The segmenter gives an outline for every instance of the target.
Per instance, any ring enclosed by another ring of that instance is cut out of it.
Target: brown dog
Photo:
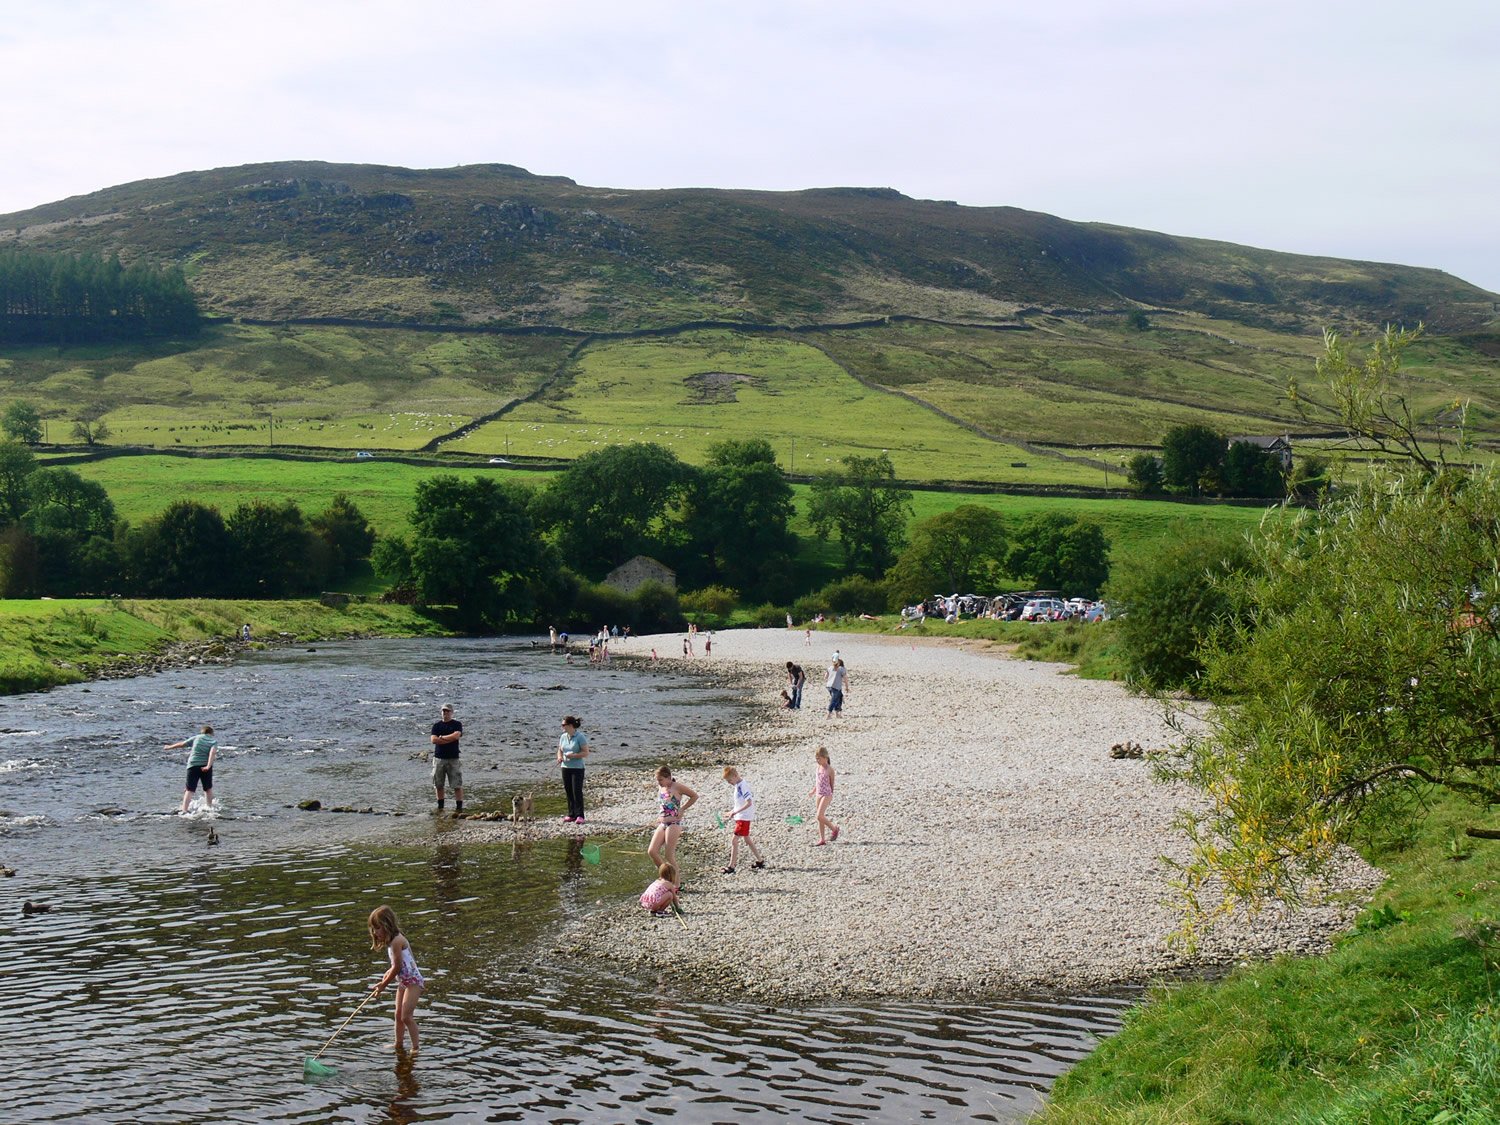
[[[534,820],[534,801],[533,794],[527,793],[512,797],[512,818],[513,824],[519,824],[523,819],[529,822]]]

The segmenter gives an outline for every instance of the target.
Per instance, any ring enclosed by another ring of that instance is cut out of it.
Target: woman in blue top
[[[581,824],[585,822],[583,794],[585,760],[589,753],[587,736],[579,730],[580,720],[573,716],[565,716],[562,721],[562,728],[556,760],[562,768],[564,786],[567,798],[567,815],[563,818],[564,822]]]

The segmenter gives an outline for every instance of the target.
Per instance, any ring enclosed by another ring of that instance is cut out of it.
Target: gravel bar
[[[1165,748],[1179,737],[1165,722],[1160,706],[1111,683],[1078,679],[1065,666],[1016,660],[986,642],[830,633],[765,629],[715,632],[711,658],[682,659],[680,636],[642,637],[631,652],[656,650],[765,704],[763,715],[672,764],[677,776],[702,794],[679,847],[685,922],[648,916],[634,901],[604,906],[557,935],[552,951],[731,995],[748,994],[774,1003],[885,997],[971,998],[1027,991],[1075,993],[1212,970],[1243,960],[1325,950],[1383,878],[1351,853],[1321,902],[1293,912],[1277,907],[1222,923],[1190,958],[1166,940],[1176,925],[1163,855],[1185,859],[1186,847],[1171,822],[1193,795],[1152,781],[1147,762],[1109,757],[1118,742]],[[609,834],[653,820],[654,781],[633,772],[589,769],[589,839],[603,844],[607,862],[640,863],[642,889],[654,874],[642,855],[646,832],[609,839]],[[738,874],[724,875],[729,834],[712,823],[729,808],[729,789],[719,776],[722,764],[735,764],[754,788],[757,816],[753,832],[769,867],[753,871],[743,850]],[[843,829],[837,843],[817,847],[811,792],[817,746],[827,746],[838,777],[829,817]],[[836,648],[848,666],[849,684],[842,720],[827,717],[823,674]],[[787,659],[809,672],[803,710],[778,707]],[[511,838],[510,825],[463,825],[471,838]],[[541,834],[572,832],[571,825],[539,824]]]

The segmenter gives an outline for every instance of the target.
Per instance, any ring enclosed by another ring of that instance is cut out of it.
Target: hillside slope
[[[281,162],[189,173],[124,185],[0,218],[0,242],[182,263],[207,312],[270,320],[333,317],[392,322],[527,325],[626,330],[708,320],[777,324],[825,323],[898,313],[995,323],[1027,308],[1112,309],[1161,306],[1291,332],[1330,323],[1353,325],[1424,321],[1440,333],[1475,330],[1495,318],[1497,296],[1435,270],[1294,255],[1098,224],[1079,223],[1008,207],[977,208],[911,199],[889,189],[834,188],[781,193],[720,190],[616,191],[494,164],[427,170],[311,162]]]

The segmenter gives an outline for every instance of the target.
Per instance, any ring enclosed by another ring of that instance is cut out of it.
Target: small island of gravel
[[[723,875],[728,835],[712,823],[729,805],[719,765],[673,763],[678,776],[704,797],[690,815],[678,858],[687,884],[685,925],[648,916],[633,900],[593,913],[557,939],[559,950],[721,991],[783,1001],[890,996],[974,997],[1026,990],[1075,991],[1138,982],[1286,951],[1322,951],[1379,882],[1381,874],[1351,855],[1324,904],[1291,913],[1279,908],[1218,928],[1191,959],[1167,944],[1176,923],[1163,856],[1186,852],[1171,823],[1192,794],[1153,782],[1147,762],[1110,758],[1112,744],[1164,747],[1177,738],[1158,705],[1111,683],[1077,679],[1063,666],[1019,661],[983,643],[815,632],[809,646],[801,630],[736,630],[715,633],[712,657],[685,660],[764,703],[764,715],[705,749],[705,762],[735,764],[755,787],[755,833],[769,867]],[[590,839],[651,818],[648,779],[600,768],[589,772]],[[839,775],[831,816],[844,828],[837,843],[817,848],[812,808],[813,753],[826,745]],[[836,648],[849,668],[849,690],[842,720],[827,718],[823,672]],[[807,668],[808,684],[801,712],[777,707],[788,659]],[[680,638],[665,636],[630,642],[632,651],[680,652]],[[610,851],[645,845],[643,832]],[[641,859],[641,887],[653,873]]]

